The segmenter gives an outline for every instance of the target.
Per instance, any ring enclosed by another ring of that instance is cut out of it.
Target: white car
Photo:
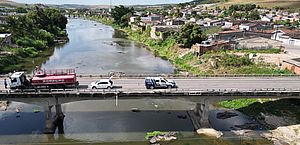
[[[112,89],[113,87],[113,82],[109,79],[103,79],[96,81],[92,82],[89,86],[89,88],[94,89]]]

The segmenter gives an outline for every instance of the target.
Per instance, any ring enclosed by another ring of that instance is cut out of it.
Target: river
[[[44,135],[43,131],[45,127],[45,112],[43,106],[18,102],[11,102],[8,107],[7,111],[0,112],[0,144],[19,143],[26,143],[30,144],[35,143],[61,143],[65,144],[86,143],[97,143],[110,144],[106,142],[122,142],[121,145],[133,145],[150,144],[143,139],[146,133],[152,131],[180,131],[179,140],[172,143],[177,145],[188,144],[192,145],[205,144],[233,144],[241,142],[239,138],[225,137],[221,139],[214,139],[196,136],[193,126],[187,112],[195,107],[195,103],[181,100],[164,100],[146,99],[126,100],[120,100],[117,106],[114,100],[93,100],[67,103],[62,105],[63,113],[65,114],[64,125],[64,134],[60,135],[57,132],[53,135]],[[70,19],[67,28],[70,41],[62,47],[56,47],[53,54],[48,60],[42,64],[42,68],[48,69],[65,68],[75,68],[78,74],[106,74],[111,71],[117,71],[131,74],[136,73],[150,74],[157,73],[174,73],[174,68],[171,63],[158,57],[156,57],[142,45],[129,40],[125,39],[122,32],[116,31],[111,27],[93,21],[78,19]],[[258,139],[251,143],[261,144],[266,143],[266,140]],[[141,112],[132,112],[131,108],[138,108]],[[16,113],[16,107],[21,107],[21,113]],[[38,109],[40,112],[33,111]]]
[[[57,47],[54,51],[53,55],[47,61],[42,64],[42,68],[47,69],[75,68],[78,74],[108,74],[110,71],[121,72],[128,74],[168,74],[174,72],[174,68],[171,63],[158,57],[156,57],[142,45],[133,41],[126,39],[122,32],[114,30],[111,26],[103,25],[103,24],[92,21],[80,19],[69,19],[67,26],[67,31],[69,39],[68,43],[61,47]]]

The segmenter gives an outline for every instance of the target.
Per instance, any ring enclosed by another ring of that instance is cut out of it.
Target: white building
[[[283,44],[291,45],[300,46],[300,33],[295,31],[287,30],[277,30],[273,32],[271,38],[272,39],[283,42]]]

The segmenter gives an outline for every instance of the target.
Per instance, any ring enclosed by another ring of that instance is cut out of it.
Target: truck
[[[47,87],[60,88],[64,88],[68,86],[78,86],[79,84],[77,80],[76,81],[76,76],[75,69],[64,69],[46,70],[38,69],[33,72],[33,76],[28,78],[26,77],[26,73],[22,71],[12,73],[9,77],[9,81],[8,83],[11,89],[23,89],[32,88]]]
[[[176,88],[177,86],[175,82],[176,81],[170,80],[168,80],[162,77],[146,77],[145,80],[145,87],[148,89],[163,88],[167,88],[171,89],[172,88]]]

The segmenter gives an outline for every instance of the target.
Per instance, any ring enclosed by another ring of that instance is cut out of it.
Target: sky
[[[51,4],[75,4],[94,5],[109,5],[111,1],[112,5],[148,5],[159,4],[163,4],[178,3],[191,1],[192,0],[11,0],[13,1],[21,3],[34,4],[34,3]]]

